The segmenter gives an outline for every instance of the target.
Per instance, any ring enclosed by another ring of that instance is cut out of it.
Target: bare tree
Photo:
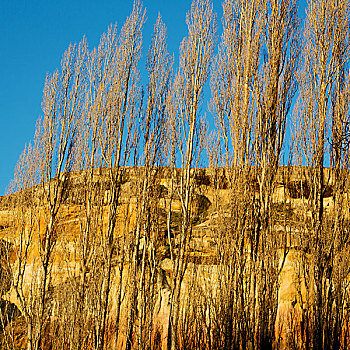
[[[61,209],[66,195],[69,173],[75,160],[76,142],[76,133],[83,103],[84,71],[84,63],[86,55],[86,44],[84,40],[78,45],[70,45],[62,59],[60,71],[46,77],[42,107],[44,116],[38,121],[34,141],[24,152],[18,164],[14,182],[16,186],[15,190],[21,191],[18,195],[19,200],[17,209],[22,213],[15,229],[20,241],[20,248],[18,252],[18,270],[14,272],[15,280],[14,286],[26,320],[28,341],[27,345],[28,349],[38,349],[42,347],[45,341],[45,332],[49,324],[52,309],[49,294],[50,285],[52,281],[51,269],[54,257],[54,250],[59,234],[57,227]],[[29,272],[32,276],[28,286],[24,285]],[[33,256],[31,250],[37,251],[37,257]],[[27,188],[34,185],[37,187]]]
[[[168,341],[168,349],[176,349],[178,345],[178,322],[180,315],[180,303],[181,287],[187,264],[186,252],[191,235],[192,225],[192,215],[193,185],[191,177],[191,170],[194,164],[196,151],[195,146],[195,141],[197,122],[201,97],[203,93],[204,85],[207,80],[215,46],[216,24],[216,17],[213,11],[212,4],[207,0],[192,2],[191,10],[187,15],[188,37],[183,40],[180,49],[180,66],[174,82],[174,104],[176,121],[172,125],[176,127],[176,136],[177,150],[180,156],[181,172],[177,192],[181,202],[181,219],[177,250],[172,252],[173,260],[173,281],[171,296]]]
[[[307,321],[312,326],[312,334],[308,339],[314,348],[341,348],[341,326],[344,309],[340,306],[344,301],[345,294],[344,285],[339,281],[349,274],[339,260],[343,256],[347,234],[343,227],[345,214],[342,201],[345,183],[340,171],[343,167],[347,168],[347,151],[342,146],[346,141],[344,137],[344,129],[348,119],[347,96],[347,65],[349,54],[349,42],[348,1],[310,1],[308,7],[304,33],[305,40],[304,53],[305,59],[300,79],[301,90],[299,110],[301,125],[298,138],[299,154],[299,163],[308,165],[304,174],[309,194],[305,194],[306,202],[304,211],[310,213],[310,220],[306,215],[304,219],[305,231],[309,239],[304,249],[311,254],[304,262],[310,265],[311,270],[308,285],[312,313]],[[330,186],[334,186],[333,191],[333,200],[334,220],[327,212],[324,199]],[[328,152],[327,139],[331,140],[331,152]],[[334,171],[325,171],[327,165],[334,167]],[[337,312],[335,305],[341,308]]]
[[[114,251],[114,240],[120,193],[124,174],[124,167],[129,164],[130,155],[137,139],[137,135],[134,131],[134,125],[139,109],[139,76],[137,67],[140,56],[142,41],[142,28],[145,17],[145,13],[140,2],[136,1],[133,6],[133,10],[121,30],[118,48],[115,59],[111,94],[108,99],[110,103],[105,125],[101,139],[102,149],[101,151],[104,163],[108,168],[108,178],[110,185],[108,204],[108,218],[106,230],[103,235],[104,268],[104,279],[102,287],[101,309],[102,315],[98,338],[97,349],[104,349],[104,344],[112,275],[112,259]]]
[[[262,30],[261,1],[224,1],[223,33],[211,79],[212,93],[212,108],[217,122],[218,134],[222,143],[223,157],[223,166],[233,167],[231,171],[228,167],[225,177],[232,191],[230,196],[232,203],[228,213],[219,200],[217,209],[220,214],[219,227],[226,227],[231,234],[227,236],[226,230],[218,230],[217,236],[219,267],[218,277],[219,288],[218,303],[224,307],[225,312],[220,315],[224,319],[218,320],[224,332],[223,347],[230,349],[234,346],[240,344],[245,347],[249,339],[254,339],[250,317],[247,313],[245,305],[253,302],[247,291],[239,289],[245,285],[238,281],[244,278],[243,274],[247,260],[244,253],[245,246],[248,238],[246,221],[248,220],[247,209],[253,205],[252,201],[255,195],[251,192],[249,167],[252,163],[252,144],[255,110],[256,82],[258,78]],[[233,329],[237,329],[237,336],[233,334]],[[235,171],[236,167],[242,171]],[[236,253],[237,246],[240,251]],[[250,271],[253,279],[253,271]]]
[[[159,167],[164,163],[166,134],[166,102],[172,76],[172,60],[167,52],[166,39],[166,29],[159,15],[154,28],[154,32],[148,54],[147,65],[149,80],[147,88],[146,103],[141,114],[140,124],[141,128],[141,139],[139,143],[139,147],[143,146],[143,152],[141,162],[142,167],[138,173],[137,190],[137,202],[135,229],[135,240],[133,244],[133,252],[131,264],[131,284],[130,313],[128,321],[127,350],[132,348],[132,339],[135,321],[138,321],[137,343],[136,347],[140,349],[151,348],[154,313],[154,309],[157,293],[155,289],[157,278],[157,269],[159,269],[159,262],[156,255],[157,241],[160,234],[157,225],[160,214],[158,207],[159,196],[161,195],[160,178],[161,173]]]
[[[225,296],[220,301],[226,308],[224,325],[225,333],[225,348],[244,347],[249,343],[258,348],[272,348],[278,301],[278,289],[279,273],[283,264],[287,251],[283,251],[282,260],[278,249],[286,246],[284,237],[275,238],[273,193],[276,185],[276,177],[285,134],[285,125],[296,89],[295,73],[298,66],[299,44],[297,10],[295,1],[225,1],[224,6],[224,30],[215,69],[212,78],[212,105],[223,146],[225,165],[229,167],[226,175],[231,193],[230,198],[231,205],[229,211],[221,207],[222,224],[229,228],[231,242],[226,238],[224,232],[218,234],[219,261],[223,272],[220,276]]]

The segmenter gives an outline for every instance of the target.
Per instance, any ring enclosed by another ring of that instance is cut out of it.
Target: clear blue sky
[[[58,67],[63,53],[70,43],[79,42],[85,34],[90,48],[96,46],[102,33],[106,30],[109,25],[117,22],[119,29],[132,9],[132,0],[55,0],[0,0],[0,29],[1,37],[0,62],[0,119],[1,123],[0,146],[0,195],[3,195],[12,176],[15,165],[26,143],[30,141],[34,133],[35,123],[41,112],[42,91],[46,74],[53,71]],[[144,28],[144,55],[146,54],[154,24],[159,12],[168,28],[168,50],[177,56],[179,45],[186,32],[185,16],[190,7],[190,0],[144,0],[143,3],[147,10],[147,21]],[[213,0],[218,17],[218,24],[221,25],[221,18],[222,14],[221,1]],[[300,14],[304,14],[306,0],[299,0]]]

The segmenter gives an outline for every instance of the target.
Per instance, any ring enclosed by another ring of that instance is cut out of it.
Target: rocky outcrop
[[[217,243],[214,233],[218,225],[218,214],[215,203],[219,202],[224,214],[230,203],[229,181],[226,168],[216,169],[195,169],[192,174],[193,183],[196,189],[192,208],[193,216],[191,241],[189,245],[189,264],[184,280],[183,295],[187,293],[186,289],[195,265],[197,274],[203,280],[203,284],[217,280]],[[309,192],[303,173],[300,169],[281,167],[277,175],[273,195],[277,215],[274,227],[276,234],[285,229],[278,221],[278,207],[283,204],[283,220],[287,220],[289,232],[288,253],[284,258],[284,263],[279,282],[279,316],[282,323],[285,310],[296,308],[297,290],[295,282],[295,264],[298,254],[297,240],[293,238],[296,229],[293,225],[293,216],[304,200],[308,198]],[[68,281],[79,276],[78,258],[74,249],[80,234],[81,223],[84,219],[84,173],[70,173],[69,184],[60,211],[59,220],[56,224],[58,237],[52,262],[52,277],[50,281],[53,295],[74,285]],[[157,272],[157,277],[160,293],[155,307],[157,311],[155,321],[159,325],[161,341],[165,347],[167,332],[167,320],[169,316],[169,302],[172,267],[167,240],[169,235],[176,246],[178,230],[176,218],[181,208],[180,198],[173,194],[171,207],[173,218],[171,233],[167,232],[167,204],[170,200],[170,180],[180,174],[172,173],[166,168],[158,168],[160,182],[154,185],[153,191],[159,193],[158,197],[160,237],[160,243],[157,252],[160,263]],[[12,273],[18,265],[17,254],[19,247],[18,213],[16,211],[16,194],[0,198],[0,283],[1,299],[0,306],[4,321],[0,327],[0,331],[20,315],[19,310],[21,306],[11,285]],[[32,237],[38,242],[29,253],[24,278],[29,289],[33,276],[31,267],[38,255],[38,246],[40,238],[40,224],[46,207],[42,203],[42,188],[38,186],[27,190],[21,197],[21,207],[30,208],[34,202],[37,213],[35,226],[39,233]],[[131,210],[136,201],[136,192],[135,180],[139,175],[140,169],[129,168],[124,170],[119,207],[119,215],[122,216],[126,209]],[[110,193],[110,184],[106,175],[106,169],[100,169],[94,177],[94,185],[99,187],[100,198],[99,202],[106,206]],[[329,174],[327,189],[324,194],[325,202],[332,194],[333,180]],[[258,191],[258,181],[259,171],[255,171],[251,179],[252,186]],[[117,293],[118,279],[116,274],[112,279],[113,293]],[[123,234],[122,224],[116,226],[116,239]],[[101,226],[107,223],[107,218],[102,210]],[[120,264],[116,255],[114,265]],[[22,232],[27,234],[25,226]],[[27,215],[24,208],[23,215]]]

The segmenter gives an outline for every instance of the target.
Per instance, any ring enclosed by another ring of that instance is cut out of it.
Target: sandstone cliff
[[[41,185],[19,193],[0,198],[0,235],[1,249],[0,280],[2,321],[0,331],[6,328],[13,332],[14,343],[18,346],[26,346],[26,330],[21,325],[25,316],[23,306],[32,295],[40,266],[40,252],[42,248],[48,210]],[[232,214],[232,189],[226,169],[197,169],[192,172],[193,185],[195,189],[192,205],[192,219],[190,240],[186,252],[188,265],[183,280],[181,290],[183,308],[194,302],[193,298],[215,298],[222,287],[221,275],[225,269],[220,245],[225,241],[219,237],[224,233],[229,241],[233,229],[229,221]],[[300,241],[300,215],[307,215],[305,207],[309,194],[307,179],[301,168],[280,167],[272,192],[274,212],[272,231],[274,236],[284,238],[276,240],[275,252],[281,268],[274,288],[278,289],[278,314],[275,328],[276,338],[280,340],[279,347],[290,347],[290,336],[302,316],[306,306],[302,301],[307,293],[300,272],[301,252],[305,244]],[[152,304],[152,333],[154,347],[166,348],[168,334],[169,302],[173,282],[172,278],[174,266],[169,243],[175,247],[179,244],[180,229],[178,221],[181,214],[181,200],[171,191],[176,175],[166,168],[157,170],[157,183],[152,184],[157,216],[151,237],[140,237],[139,254],[149,254],[148,259],[155,259],[154,271],[150,271],[150,285],[154,290]],[[60,317],[63,311],[69,316],[69,306],[62,302],[71,298],[77,288],[81,288],[80,282],[82,273],[98,276],[98,268],[92,266],[90,271],[84,271],[83,254],[81,249],[83,229],[87,223],[84,186],[85,182],[84,173],[70,173],[67,190],[64,194],[55,226],[55,242],[49,268],[50,311],[47,324]],[[138,219],[138,207],[139,203],[138,180],[141,169],[125,169],[121,186],[115,233],[109,312],[111,325],[116,314],[120,319],[118,340],[114,340],[114,331],[109,336],[109,345],[117,341],[120,347],[125,344],[128,325],[129,302],[128,289],[132,279],[128,274],[131,270],[130,243],[127,239],[133,230]],[[93,258],[96,266],[104,264],[104,256],[99,250],[103,245],[103,233],[108,229],[110,185],[105,169],[100,169],[94,176],[93,183],[98,189],[99,198],[94,198],[94,203],[99,206],[95,230]],[[330,173],[323,199],[327,212],[332,213],[334,181]],[[252,196],[259,196],[258,172],[251,178]],[[244,247],[234,249],[252,250],[247,240]],[[143,269],[137,272],[137,281],[143,278]],[[204,319],[210,319],[209,308],[204,311]],[[121,291],[121,306],[118,311],[118,291]],[[150,246],[151,239],[152,253],[146,251]],[[98,280],[86,278],[91,283]],[[343,193],[344,198],[348,199],[348,193]],[[169,213],[172,217],[169,225]],[[24,259],[23,250],[27,250]]]

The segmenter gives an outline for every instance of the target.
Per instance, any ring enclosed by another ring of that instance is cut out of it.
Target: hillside
[[[108,299],[108,323],[107,344],[120,348],[126,343],[132,317],[134,321],[133,334],[135,347],[141,321],[146,323],[154,348],[166,349],[171,295],[174,289],[174,271],[180,259],[183,215],[180,197],[174,188],[178,188],[181,169],[155,168],[147,205],[152,213],[140,228],[137,221],[142,219],[139,206],[144,205],[140,184],[145,168],[124,168],[121,182],[111,259],[110,295]],[[47,265],[47,292],[43,312],[46,346],[57,348],[76,342],[90,344],[92,332],[97,323],[99,304],[97,293],[105,277],[101,275],[107,260],[105,236],[109,229],[111,208],[111,185],[108,179],[108,168],[95,171],[88,183],[89,172],[65,174],[65,185],[56,219],[52,224],[54,228],[54,239]],[[184,253],[185,272],[181,281],[182,336],[187,336],[181,341],[196,344],[197,340],[191,330],[211,326],[204,341],[217,338],[215,324],[223,316],[223,326],[227,315],[220,316],[220,309],[226,308],[228,289],[237,287],[238,280],[232,278],[239,270],[239,258],[242,264],[244,300],[250,298],[251,278],[255,278],[255,288],[259,288],[257,269],[262,267],[253,260],[261,253],[252,254],[253,250],[262,251],[264,247],[249,235],[258,233],[253,221],[245,220],[246,227],[239,227],[240,222],[237,218],[237,191],[232,180],[238,175],[227,168],[191,170],[192,191],[190,232]],[[291,348],[291,341],[303,341],[302,319],[312,299],[312,290],[306,284],[300,269],[308,267],[307,259],[311,251],[306,250],[302,232],[309,223],[302,222],[308,215],[306,211],[310,195],[308,188],[308,168],[281,167],[276,175],[273,188],[268,235],[260,233],[269,248],[267,260],[260,260],[273,265],[269,273],[270,282],[278,301],[274,326],[278,348]],[[1,279],[2,340],[11,341],[17,346],[25,346],[28,335],[24,326],[36,306],[32,302],[40,291],[40,271],[46,265],[42,260],[49,215],[45,194],[50,186],[46,184],[0,198]],[[335,179],[326,170],[327,186],[323,196],[326,215],[333,215]],[[250,202],[259,200],[259,184],[260,168],[250,168]],[[82,319],[88,326],[79,340],[62,330],[63,325],[72,333]],[[86,202],[87,188],[95,192],[90,202]],[[87,222],[90,226],[90,242],[86,242]],[[137,301],[135,313],[130,315],[133,300]],[[85,303],[84,309],[80,309],[79,299],[81,295]],[[247,213],[258,206],[241,208]],[[262,297],[259,290],[252,300]],[[341,194],[347,202],[349,192]],[[136,239],[135,233],[138,227],[141,231]],[[248,237],[236,237],[243,232]],[[81,320],[74,317],[80,311]],[[248,338],[247,348],[253,346]],[[239,302],[235,296],[232,303]],[[56,341],[57,334],[63,338]],[[135,282],[138,288],[131,288]],[[348,215],[343,218],[348,223]],[[231,291],[236,295],[238,289]]]

